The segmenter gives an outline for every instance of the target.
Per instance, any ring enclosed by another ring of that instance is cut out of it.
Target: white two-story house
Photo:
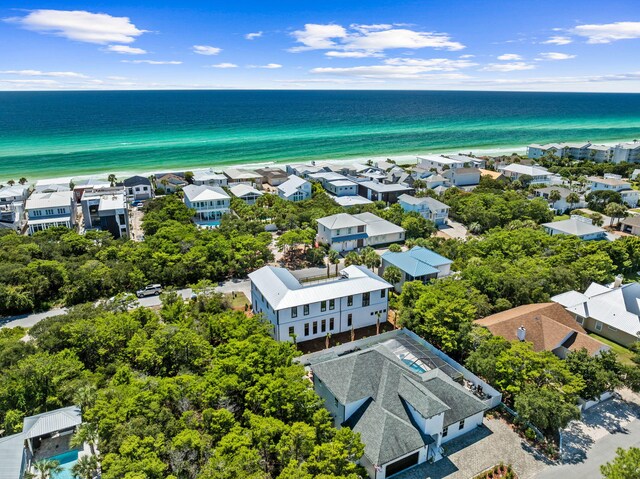
[[[391,285],[365,267],[352,265],[342,270],[339,277],[324,281],[302,284],[286,269],[267,266],[249,274],[251,285],[251,299],[253,311],[264,315],[274,328],[274,339],[282,341],[305,341],[336,333],[345,332],[386,321],[388,308],[388,291]]]
[[[611,191],[619,193],[624,203],[633,208],[637,206],[640,195],[639,191],[633,189],[630,183],[622,179],[620,175],[607,174],[604,178],[598,177],[588,177],[590,192],[601,191]]]
[[[343,213],[317,219],[318,229],[316,240],[320,243],[327,244],[333,249],[339,252],[352,250],[368,246],[375,246],[405,241],[405,230],[398,226],[371,213],[366,212],[354,215]]]
[[[292,174],[289,179],[277,187],[279,197],[289,201],[297,202],[298,201],[302,201],[311,198],[312,194],[312,186],[310,182]]]
[[[431,221],[438,226],[446,225],[449,211],[449,206],[431,197],[414,197],[406,194],[400,196],[398,200],[403,210],[409,212],[413,211],[418,213],[426,219]]]
[[[195,215],[196,223],[207,221],[219,221],[223,215],[229,212],[230,206],[230,197],[222,188],[213,186],[202,185],[198,186],[194,185],[190,185],[183,188],[184,196],[184,201],[186,206],[195,210]]]
[[[75,227],[76,215],[76,210],[74,198],[72,191],[58,191],[60,192],[42,193],[34,193],[27,199],[25,207],[28,219],[28,231],[29,235],[39,231],[45,230],[51,227],[60,226],[71,228]]]

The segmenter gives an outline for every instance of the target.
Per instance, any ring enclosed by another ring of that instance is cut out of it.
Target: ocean
[[[26,176],[29,180],[103,173],[181,171],[188,169],[273,162],[283,163],[313,160],[360,158],[441,152],[521,151],[528,143],[537,142],[588,140],[607,143],[640,138],[640,94],[607,94],[431,91],[123,91],[87,92],[0,92],[0,183]]]

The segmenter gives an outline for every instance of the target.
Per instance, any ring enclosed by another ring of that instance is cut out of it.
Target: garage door
[[[419,456],[419,452],[416,452],[408,456],[397,461],[387,465],[385,474],[387,478],[394,474],[398,473],[418,463]]]

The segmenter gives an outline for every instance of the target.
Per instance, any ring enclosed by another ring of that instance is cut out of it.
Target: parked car
[[[162,288],[160,284],[153,284],[145,287],[146,288],[141,289],[136,292],[136,295],[140,298],[153,295],[158,295],[162,292]]]

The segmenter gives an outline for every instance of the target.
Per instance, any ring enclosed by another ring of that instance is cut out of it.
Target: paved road
[[[56,308],[45,312],[26,315],[15,316],[7,318],[0,318],[0,328],[7,327],[22,327],[29,328],[33,326],[44,319],[64,314],[67,312],[67,308]],[[250,284],[249,280],[234,280],[223,283],[216,288],[216,291],[221,293],[242,292],[250,299]],[[151,296],[138,299],[139,305],[143,307],[152,307],[162,305],[159,296]],[[189,287],[176,291],[186,300],[192,296],[192,291]]]

